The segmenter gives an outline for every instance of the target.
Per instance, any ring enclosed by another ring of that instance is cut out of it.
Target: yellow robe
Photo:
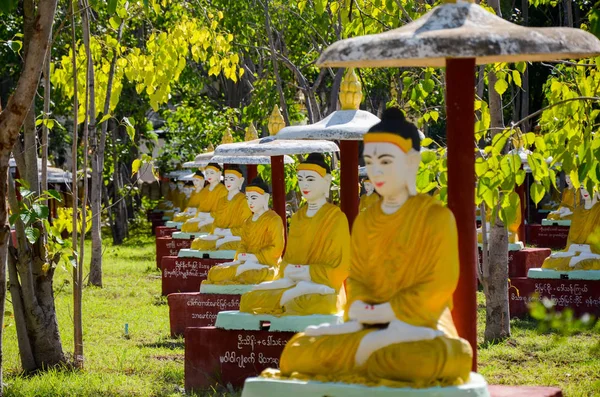
[[[190,208],[197,208],[200,204],[201,196],[204,189],[203,189],[199,192],[193,191],[189,200],[187,203],[185,210],[181,212],[184,213]],[[173,221],[178,222],[184,222],[193,217],[191,216],[182,214],[180,215],[175,215],[173,219]]]
[[[600,255],[600,203],[596,203],[591,209],[587,210],[581,205],[574,210],[568,236],[566,252],[572,244],[586,244],[590,246],[592,253]],[[542,268],[553,269],[562,271],[577,270],[600,270],[600,259],[591,259],[583,260],[575,265],[575,267],[570,267],[569,264],[571,257],[559,258],[547,257],[543,263]]]
[[[508,226],[508,239],[509,243],[517,243],[520,241],[520,237],[518,233],[519,228],[522,222],[522,216],[520,204],[519,200],[519,206],[516,212],[516,218],[514,222]],[[491,222],[492,215],[492,211],[488,207],[487,211],[486,220],[488,223]],[[478,243],[482,243],[483,241],[482,231],[478,229],[477,237],[478,239]],[[488,232],[489,234],[489,227]]]
[[[284,231],[282,219],[277,213],[272,210],[263,213],[255,222],[250,216],[245,222],[242,228],[241,241],[236,254],[236,259],[240,253],[252,254],[256,256],[259,263],[269,267],[259,270],[248,270],[236,276],[237,268],[241,265],[220,266],[212,267],[209,271],[207,279],[204,283],[209,284],[227,285],[236,284],[257,284],[266,281],[272,281],[278,272],[278,265],[284,246]]]
[[[242,193],[238,191],[230,201],[227,196],[222,197],[219,201],[216,207],[211,213],[214,219],[210,233],[212,234],[216,228],[230,229],[234,236],[240,236],[242,231],[242,226],[248,217],[252,215],[247,203],[246,196]],[[217,250],[216,240],[204,240],[197,238],[191,244],[191,249],[206,251]],[[218,250],[236,250],[239,245],[239,241],[223,243]]]
[[[288,289],[256,290],[243,294],[240,303],[240,312],[256,314],[289,315],[331,314],[338,313],[343,307],[345,300],[343,283],[348,274],[350,255],[350,238],[348,222],[346,217],[337,206],[326,202],[311,218],[306,215],[308,206],[304,206],[291,217],[287,246],[279,271],[278,278],[282,278],[287,264],[300,265],[309,265],[311,280],[315,283],[326,285],[334,289],[336,293],[327,295],[315,294],[302,295],[286,303],[284,307],[279,304],[283,293]]]
[[[227,196],[228,192],[226,188],[223,184],[219,183],[212,191],[207,187],[200,192],[199,197],[198,213],[203,212],[208,213],[212,213],[216,208],[220,199]],[[182,232],[194,233],[195,232],[210,232],[212,229],[212,224],[206,225],[199,229],[197,222],[190,222],[188,219],[182,226]]]
[[[347,321],[349,307],[357,300],[374,305],[389,302],[397,319],[412,325],[442,330],[444,335],[431,340],[397,343],[393,343],[374,351],[362,366],[355,365],[355,356],[359,345],[364,336],[379,328],[371,327],[352,333],[308,337],[303,333],[296,334],[287,344],[280,359],[281,375],[294,378],[376,385],[421,387],[460,384],[468,380],[471,365],[472,351],[468,342],[458,337],[451,316],[452,296],[458,281],[459,271],[457,231],[453,214],[436,200],[427,195],[418,195],[411,198],[394,214],[386,215],[377,204],[359,214],[354,223],[352,235],[352,264],[347,282],[348,298],[345,315]],[[273,376],[273,372],[265,372],[264,376]]]
[[[370,196],[365,194],[360,197],[359,208],[359,212],[362,212],[375,203],[379,201],[380,197],[377,193],[373,192]]]
[[[174,197],[174,193],[177,191],[169,189],[164,199],[157,205],[157,209],[165,210],[169,209],[173,207]],[[167,204],[167,202],[171,202],[171,204]]]
[[[580,195],[578,190],[573,188],[574,189],[568,189],[568,188],[563,191],[562,195],[562,199],[558,209],[562,207],[566,207],[572,211],[580,205]],[[558,214],[552,214],[552,213],[548,215],[547,219],[554,220],[571,220],[573,215],[569,215],[561,218]]]

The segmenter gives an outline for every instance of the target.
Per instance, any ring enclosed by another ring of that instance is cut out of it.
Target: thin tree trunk
[[[73,205],[73,225],[72,240],[73,249],[76,250],[78,246],[78,220],[79,216],[78,205],[79,198],[78,191],[78,180],[77,176],[78,166],[78,157],[77,153],[78,147],[78,110],[79,106],[78,99],[77,68],[77,64],[76,60],[77,56],[75,20],[75,12],[71,12],[72,43],[72,60],[74,87],[73,122],[72,167],[73,178],[72,183]],[[77,265],[73,267],[73,276],[74,324],[74,364],[77,366],[83,366],[82,318],[81,285],[79,282],[79,277],[80,267],[82,262],[77,262]],[[85,218],[85,202],[83,204],[82,218]],[[74,10],[74,2],[71,0],[70,10]],[[87,170],[84,168],[83,178],[87,178]],[[82,235],[81,240],[84,241],[84,229],[82,229]]]
[[[521,104],[520,113],[521,118],[527,117],[529,114],[530,105],[529,82],[529,66],[527,66],[522,78]],[[521,4],[523,20],[524,26],[529,26],[529,19],[528,14],[529,0],[521,0]],[[521,125],[521,130],[526,133],[532,130],[531,124],[531,120],[528,120]]]
[[[330,101],[329,106],[327,113],[328,115],[332,113],[338,109],[339,99],[339,92],[344,74],[346,68],[338,68],[336,72],[332,86]]]
[[[290,125],[289,115],[285,98],[282,81],[279,72],[279,67],[276,55],[276,51],[273,37],[273,33],[271,27],[271,22],[269,12],[269,0],[264,0],[265,26],[268,38],[270,51],[270,55],[273,66],[276,85],[279,95],[280,101],[280,105],[284,119],[286,125]]]
[[[565,13],[564,12],[565,18],[565,25],[572,28],[574,26],[573,23],[574,23],[573,16],[573,7],[572,0],[563,0],[563,5]]]

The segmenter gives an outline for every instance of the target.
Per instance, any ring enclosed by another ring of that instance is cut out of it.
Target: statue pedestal
[[[161,262],[162,276],[162,295],[165,296],[172,293],[185,292],[199,292],[202,281],[206,279],[210,268],[216,265],[224,262],[224,260],[212,259],[188,258],[182,258],[174,256],[164,256]]]
[[[570,227],[571,225],[571,220],[559,220],[543,219],[541,223],[543,227],[544,226],[566,226]]]
[[[169,294],[167,298],[169,308],[170,328],[172,338],[184,335],[185,329],[189,327],[201,327],[214,326],[218,312],[226,310],[238,310],[239,306],[241,295],[223,294],[211,294],[195,292],[190,292],[186,293],[179,293]]]
[[[508,292],[509,298],[510,313],[511,317],[523,317],[529,314],[528,303],[538,298],[533,296],[535,293],[539,294],[539,299],[545,297],[551,299],[555,302],[555,310],[561,311],[567,308],[571,308],[576,316],[581,316],[586,313],[594,315],[597,317],[600,315],[600,280],[580,280],[558,279],[538,279],[522,277],[511,278]]]
[[[537,224],[532,224],[530,225],[526,225],[526,229],[527,243],[532,245],[554,249],[564,249],[567,243],[567,239],[570,227],[566,226],[544,226]]]
[[[184,222],[167,221],[166,224],[167,227],[176,228],[174,229],[180,230]]]
[[[242,397],[282,396],[291,397],[309,397],[316,396],[339,397],[361,397],[365,396],[380,397],[490,397],[487,383],[481,375],[472,372],[469,382],[463,385],[446,387],[435,387],[420,389],[411,388],[373,387],[355,384],[310,381],[288,380],[261,378],[250,378],[245,381]]]
[[[173,233],[177,231],[177,229],[175,228],[170,227],[166,226],[158,226],[155,231],[155,235],[157,238],[162,237],[171,237]]]
[[[343,314],[329,315],[322,315],[318,314],[308,315],[289,315],[277,317],[272,315],[262,314],[257,315],[235,311],[223,311],[218,314],[216,325],[219,329],[230,330],[268,330],[272,332],[302,332],[309,326],[323,324],[321,323],[339,324],[343,322]]]
[[[156,228],[160,226],[164,226],[166,222],[162,218],[154,218],[151,220],[152,228],[152,233],[154,236]]]
[[[185,392],[207,389],[218,383],[225,386],[229,384],[237,388],[242,387],[246,378],[259,375],[265,368],[278,368],[280,356],[286,343],[295,334],[291,332],[249,331],[244,330],[234,331],[220,329],[213,327],[188,327],[185,331]],[[279,394],[270,394],[274,396]]]
[[[160,270],[162,258],[166,256],[177,256],[180,249],[190,248],[192,240],[175,239],[171,237],[156,237],[156,246],[157,266]]]
[[[509,270],[509,277],[526,277],[529,269],[541,267],[545,259],[551,254],[551,250],[548,248],[525,248],[518,251],[509,251],[508,255],[509,263],[508,262]],[[481,248],[479,248],[479,261],[482,261],[481,253]]]

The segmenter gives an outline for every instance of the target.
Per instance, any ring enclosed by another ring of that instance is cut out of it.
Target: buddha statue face
[[[568,189],[572,189],[573,188],[573,184],[571,179],[569,175],[567,175],[566,174],[565,179]]]
[[[183,190],[184,194],[188,197],[190,196],[193,190],[193,187],[191,186],[184,186]]]
[[[404,191],[408,191],[409,196],[416,195],[416,178],[420,161],[420,153],[413,149],[409,149],[406,153],[398,146],[392,143],[380,142],[370,142],[364,144],[364,150],[363,154],[369,178],[375,186],[375,190],[383,197],[390,197],[400,194]]]
[[[202,178],[194,177],[193,179],[193,183],[195,191],[199,192],[204,186],[204,179]]]
[[[175,182],[169,182],[169,188],[171,191],[175,190],[177,186]]]
[[[244,180],[244,178],[238,176],[233,173],[230,173],[226,172],[224,178],[224,184],[225,186],[229,192],[235,191],[239,191],[241,188],[243,184]]]
[[[177,188],[180,192],[183,191],[184,186],[184,182],[180,181],[178,181],[177,184]]]
[[[591,200],[591,196],[587,189],[586,189],[582,186],[581,185],[580,192],[581,190],[581,195],[584,201],[588,201]]]
[[[246,196],[247,202],[250,209],[253,213],[255,213],[268,210],[268,207],[270,195],[267,193],[262,194],[258,192],[254,191],[247,191]]]
[[[365,180],[363,184],[367,195],[371,195],[372,194],[374,190],[374,186],[372,182],[369,180]]]
[[[209,183],[209,184],[213,185],[220,182],[221,172],[218,171],[212,167],[209,167],[204,171],[206,179]]]
[[[309,170],[300,170],[297,174],[299,187],[304,198],[310,203],[327,197],[332,179],[330,174],[321,175],[315,171]]]

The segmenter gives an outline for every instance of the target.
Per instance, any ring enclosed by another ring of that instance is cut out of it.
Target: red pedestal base
[[[553,387],[524,386],[523,386],[490,385],[488,389],[490,393],[491,397],[562,397],[563,395],[560,389]]]
[[[183,292],[199,292],[202,281],[207,278],[208,272],[211,267],[221,263],[227,262],[227,260],[217,259],[181,258],[174,256],[164,256],[161,263],[162,275],[162,295],[165,296],[169,294]]]
[[[559,311],[563,310],[567,308],[571,308],[576,316],[580,316],[586,313],[592,314],[598,317],[600,314],[600,280],[566,280],[544,279],[534,279],[520,277],[516,278],[511,278],[509,289],[509,304],[511,317],[523,317],[529,313],[528,307],[528,303],[534,299],[533,294],[537,292],[541,298],[546,297],[555,301],[555,309]]]
[[[243,330],[225,330],[212,327],[204,327],[200,328],[187,328],[185,332],[185,392],[206,389],[218,383],[222,385],[230,384],[236,388],[242,387],[246,378],[259,375],[265,368],[278,368],[280,356],[286,343],[295,334],[291,332],[247,331]]]
[[[536,224],[526,225],[527,231],[527,243],[533,245],[540,247],[545,247],[553,249],[564,249],[567,243],[567,239],[570,227],[568,226],[544,226]]]
[[[189,293],[179,293],[169,294],[167,298],[169,307],[170,326],[171,336],[175,337],[183,335],[187,327],[206,327],[215,325],[217,315],[220,311],[233,310],[239,310],[239,306],[241,295],[223,294],[202,294],[198,292],[191,292]]]
[[[166,222],[167,221],[162,220],[162,216],[161,219],[153,219],[151,220],[152,228],[152,235],[156,234],[155,233],[156,228],[159,226],[164,226]]]
[[[156,254],[157,266],[160,270],[162,258],[166,256],[177,256],[180,250],[190,248],[192,240],[190,239],[174,239],[170,237],[156,237]]]
[[[147,220],[151,222],[153,220],[162,220],[163,214],[163,212],[153,212],[153,210],[149,210],[146,212],[147,218]]]
[[[528,270],[531,268],[537,268],[541,267],[545,259],[551,254],[551,250],[547,248],[526,248],[519,251],[509,251],[509,278],[518,277],[527,277]],[[481,264],[481,249],[479,249],[479,260]]]
[[[157,238],[160,237],[171,237],[174,232],[178,231],[178,229],[176,228],[164,226],[157,226],[155,230],[155,235]]]

